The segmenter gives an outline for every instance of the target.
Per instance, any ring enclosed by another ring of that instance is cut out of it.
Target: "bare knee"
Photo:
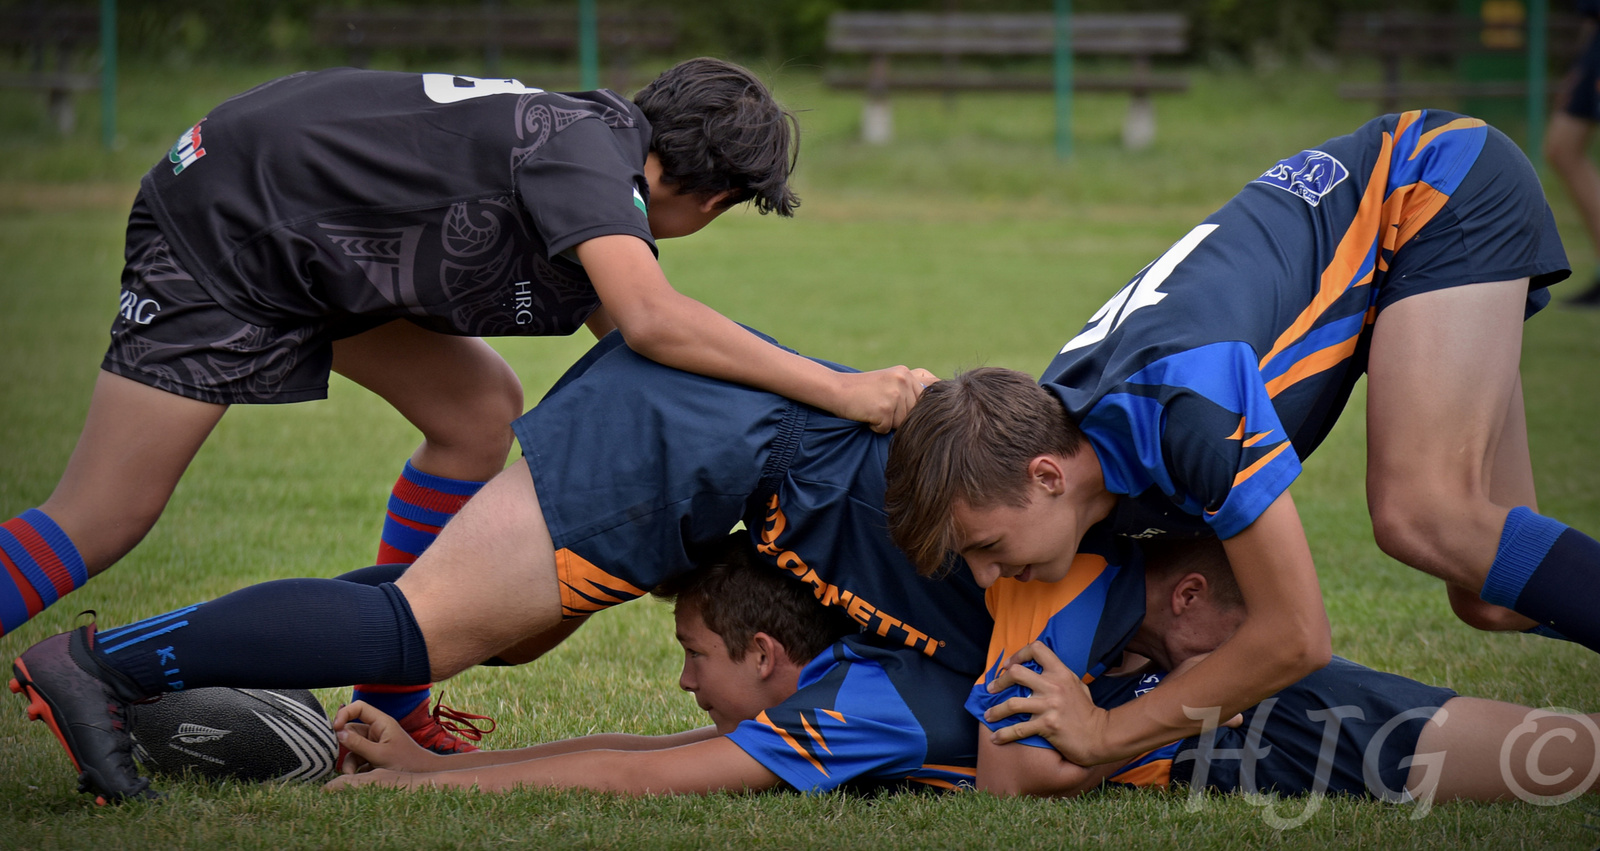
[[[1496,508],[1485,499],[1453,488],[1390,487],[1370,489],[1369,504],[1375,540],[1384,553],[1403,563],[1450,582],[1469,588],[1480,588],[1493,559],[1504,518],[1504,510]]]
[[[441,402],[436,414],[414,423],[423,432],[426,454],[452,459],[447,466],[459,469],[462,465],[482,470],[477,475],[487,478],[502,468],[515,440],[509,424],[523,413],[523,391],[519,380],[510,366],[500,362],[459,396]]]

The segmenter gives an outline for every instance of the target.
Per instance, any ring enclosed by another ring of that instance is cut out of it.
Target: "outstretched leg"
[[[1531,803],[1548,803],[1555,799],[1593,792],[1600,777],[1600,715],[1566,714],[1484,699],[1458,697],[1447,701],[1420,734],[1406,786],[1414,799],[1438,801],[1456,800],[1496,801],[1518,798]]]
[[[227,406],[188,399],[102,370],[97,379],[84,428],[62,476],[50,497],[39,508],[0,525],[0,634],[10,632],[64,594],[116,562],[146,536],[162,512],[185,469],[225,411]]]

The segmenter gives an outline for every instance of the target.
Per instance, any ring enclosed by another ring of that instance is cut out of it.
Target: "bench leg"
[[[893,134],[892,115],[889,102],[885,99],[869,99],[864,102],[862,117],[862,140],[869,144],[880,145],[890,143]]]
[[[48,109],[57,129],[61,135],[70,135],[75,128],[76,123],[75,108],[72,91],[56,89],[48,92]]]
[[[1126,149],[1135,151],[1147,148],[1154,141],[1156,126],[1155,115],[1152,100],[1147,92],[1134,92],[1124,123],[1122,134],[1123,144]]]
[[[876,54],[870,60],[868,82],[862,117],[862,138],[865,143],[878,145],[890,143],[893,134],[892,119],[888,97],[888,55]]]

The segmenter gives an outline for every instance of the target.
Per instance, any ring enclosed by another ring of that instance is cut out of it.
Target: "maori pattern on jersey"
[[[361,270],[380,295],[391,304],[406,308],[418,315],[426,315],[417,288],[415,273],[416,252],[424,229],[421,225],[396,228],[368,228],[318,223],[320,230]]]
[[[614,102],[618,108],[602,107],[599,113],[594,112],[595,106],[592,102],[578,100],[562,93],[551,92],[545,94],[570,102],[583,104],[587,114],[596,116],[609,126],[615,128],[630,128],[635,126],[635,121],[628,109],[627,103],[618,95],[608,90],[601,90],[596,93]]]
[[[550,108],[546,105],[535,101],[535,95],[525,94],[520,97],[515,111],[516,131],[518,139],[529,143],[526,147],[515,148],[511,149],[510,169],[513,174],[540,148],[547,142],[553,130],[553,121]]]

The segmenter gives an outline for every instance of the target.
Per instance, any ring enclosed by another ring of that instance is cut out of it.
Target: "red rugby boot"
[[[439,754],[469,753],[480,749],[473,743],[480,741],[484,735],[494,731],[497,723],[488,716],[462,712],[436,702],[431,713],[425,700],[398,722],[400,726],[423,748]],[[479,726],[475,721],[487,721],[487,726]]]

